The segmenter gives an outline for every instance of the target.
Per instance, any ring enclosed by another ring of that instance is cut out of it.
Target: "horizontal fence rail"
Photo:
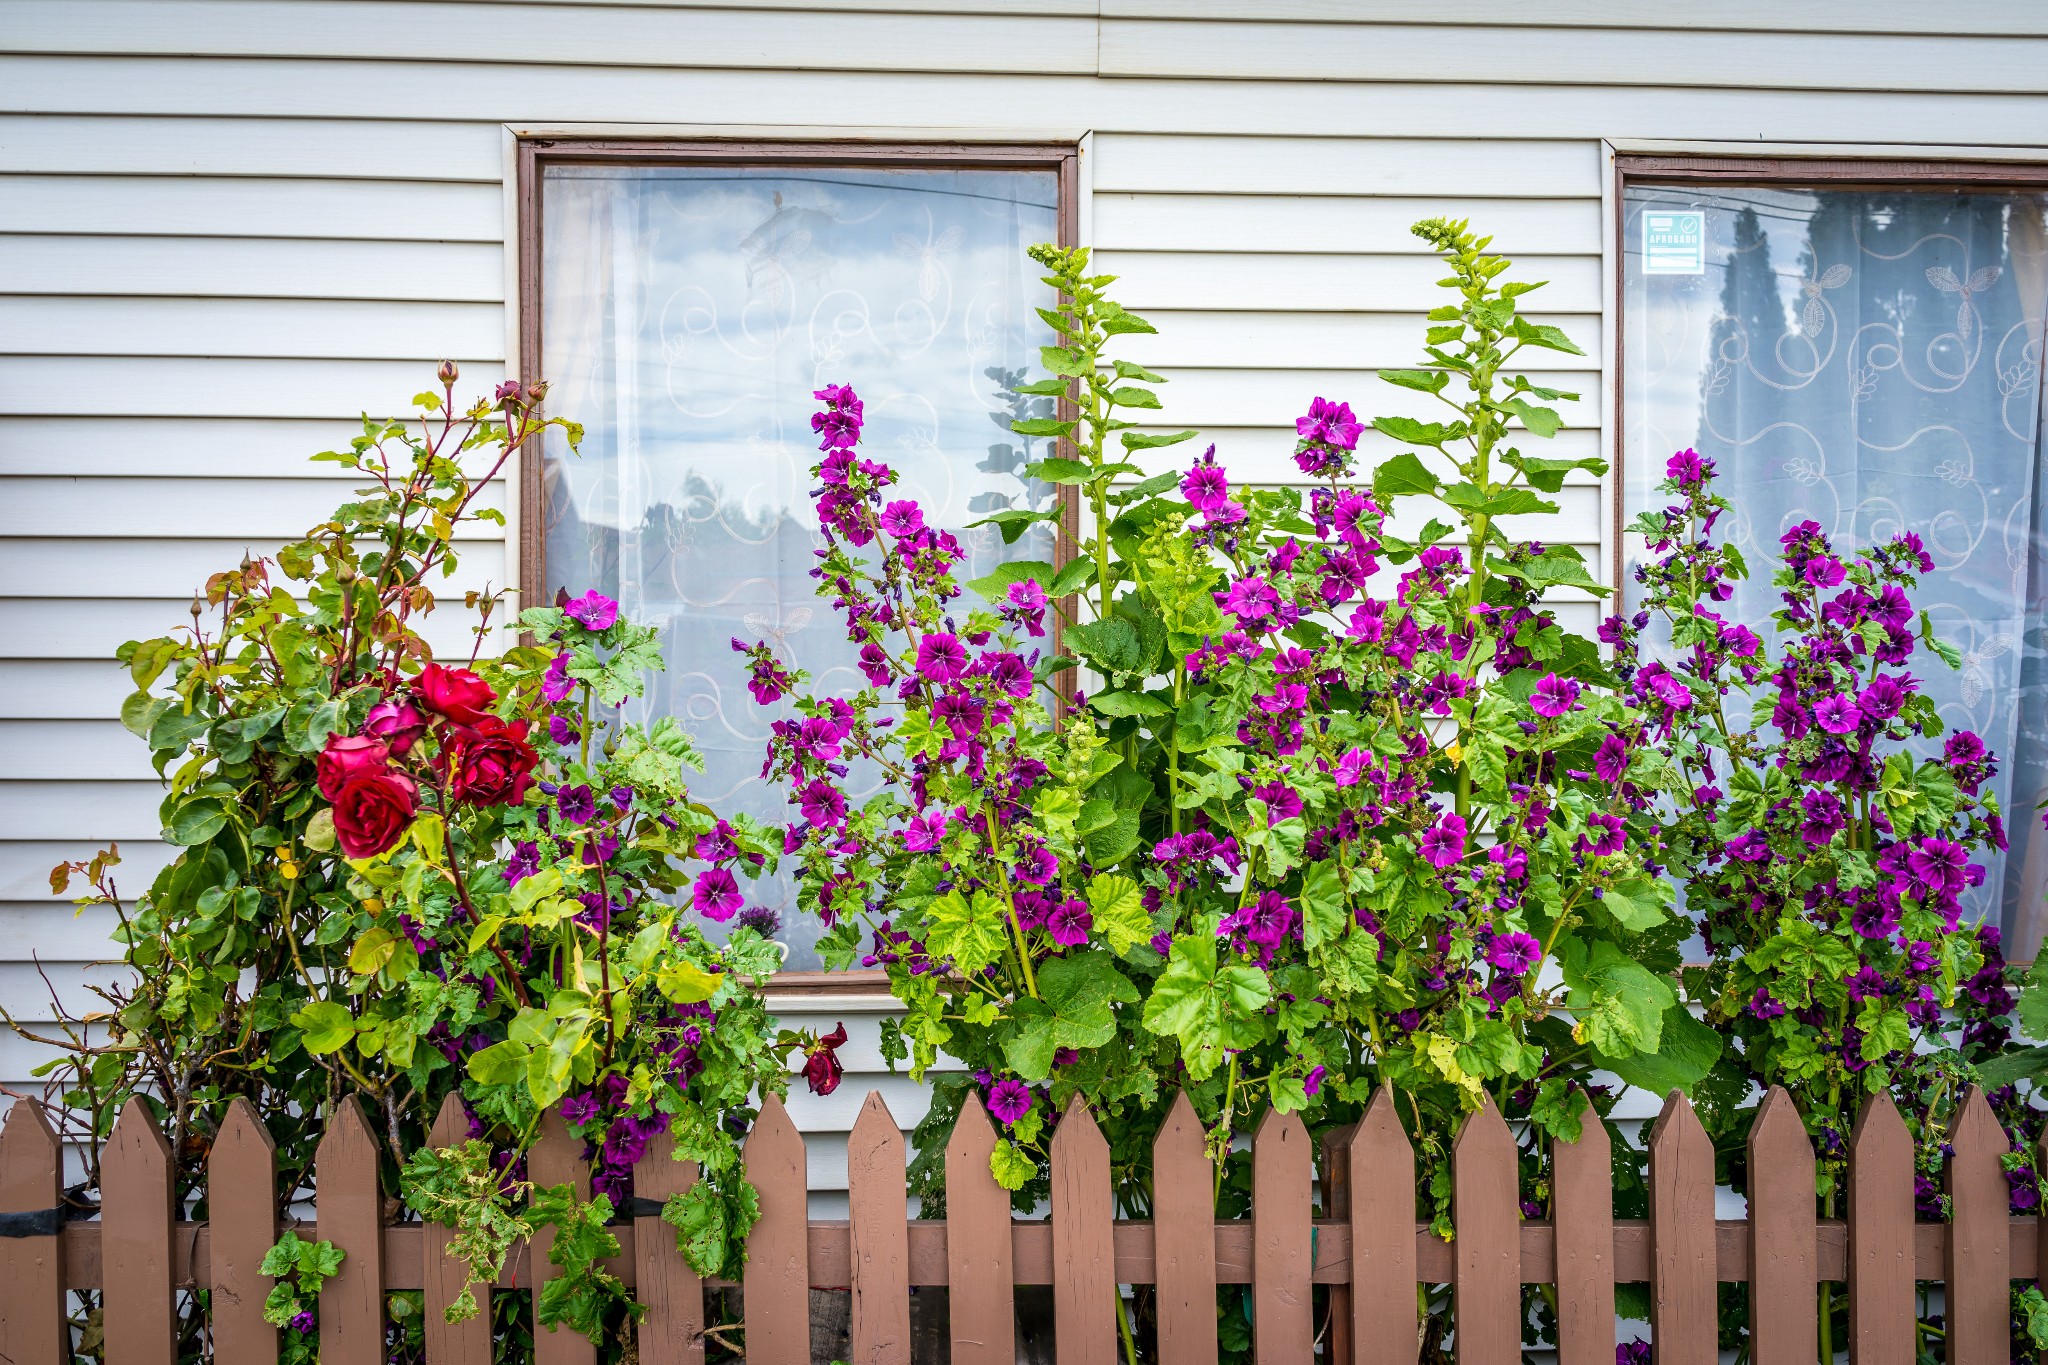
[[[1154,1222],[1115,1220],[1107,1142],[1077,1100],[1053,1138],[1050,1219],[1016,1219],[987,1165],[997,1131],[970,1095],[946,1149],[947,1218],[907,1218],[903,1135],[878,1094],[869,1094],[848,1142],[849,1219],[807,1218],[804,1142],[778,1100],[766,1101],[744,1153],[762,1204],[742,1281],[749,1360],[770,1365],[808,1362],[811,1288],[851,1290],[851,1361],[908,1365],[912,1286],[948,1286],[954,1361],[1013,1362],[1015,1285],[1052,1286],[1058,1359],[1109,1365],[1117,1353],[1116,1285],[1157,1285],[1160,1359],[1197,1365],[1216,1359],[1216,1285],[1252,1285],[1254,1339],[1261,1361],[1307,1361],[1317,1348],[1311,1286],[1332,1287],[1326,1360],[1415,1361],[1418,1283],[1451,1285],[1463,1365],[1520,1365],[1520,1285],[1556,1286],[1560,1365],[1612,1365],[1616,1282],[1650,1283],[1659,1365],[1714,1365],[1718,1283],[1751,1282],[1751,1358],[1759,1365],[1815,1360],[1817,1284],[1846,1281],[1857,1365],[1911,1365],[1917,1281],[1945,1282],[1949,1365],[2001,1365],[2008,1357],[2008,1284],[2040,1276],[2048,1221],[2008,1214],[2004,1134],[1974,1088],[1952,1129],[1951,1223],[1914,1222],[1912,1141],[1890,1100],[1876,1096],[1855,1126],[1842,1221],[1815,1217],[1813,1149],[1788,1097],[1775,1089],[1760,1108],[1748,1141],[1752,1218],[1716,1220],[1712,1149],[1688,1101],[1674,1093],[1650,1132],[1650,1218],[1613,1219],[1608,1137],[1597,1122],[1556,1151],[1551,1218],[1521,1217],[1513,1134],[1490,1104],[1469,1117],[1452,1151],[1456,1237],[1444,1242],[1414,1217],[1414,1153],[1383,1090],[1357,1125],[1325,1136],[1318,1154],[1297,1115],[1269,1114],[1252,1138],[1253,1217],[1216,1221],[1201,1125],[1182,1095],[1155,1140]],[[170,1365],[178,1290],[207,1289],[217,1365],[276,1361],[278,1331],[262,1320],[261,1256],[286,1227],[336,1243],[347,1258],[320,1298],[323,1365],[373,1365],[383,1359],[384,1291],[423,1290],[431,1365],[490,1361],[489,1315],[451,1326],[441,1319],[464,1277],[446,1255],[447,1229],[384,1222],[376,1137],[353,1099],[342,1104],[317,1150],[318,1218],[278,1218],[271,1142],[247,1101],[235,1100],[209,1158],[209,1223],[175,1218],[168,1147],[145,1105],[131,1101],[104,1152],[101,1220],[61,1222],[59,1141],[36,1104],[17,1103],[0,1132],[0,1360],[63,1360],[67,1290],[101,1290],[110,1365]],[[705,1287],[683,1262],[657,1206],[696,1178],[660,1138],[636,1167],[637,1215],[615,1228],[622,1252],[606,1264],[650,1309],[637,1330],[644,1365],[702,1361]],[[553,1114],[531,1161],[542,1183],[584,1178],[580,1143]],[[543,1238],[509,1258],[497,1289],[525,1289],[550,1271]],[[537,1360],[553,1365],[592,1359],[590,1344],[572,1333],[540,1331]],[[452,1098],[429,1137],[437,1145],[461,1140],[465,1126]],[[1312,1217],[1319,1156],[1327,1218]]]

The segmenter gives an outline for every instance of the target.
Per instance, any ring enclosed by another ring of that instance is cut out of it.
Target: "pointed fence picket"
[[[742,1282],[749,1362],[800,1365],[810,1360],[809,1289],[852,1286],[852,1365],[908,1365],[908,1297],[916,1286],[948,1287],[956,1361],[1015,1360],[1014,1286],[1051,1284],[1060,1360],[1105,1365],[1118,1358],[1118,1286],[1156,1285],[1157,1360],[1208,1365],[1217,1358],[1217,1285],[1249,1285],[1260,1361],[1415,1362],[1418,1285],[1451,1284],[1460,1314],[1454,1347],[1464,1365],[1517,1362],[1521,1285],[1554,1285],[1560,1365],[1603,1365],[1612,1358],[1615,1282],[1649,1281],[1659,1365],[1713,1361],[1719,1283],[1749,1281],[1755,1365],[1815,1361],[1817,1284],[1847,1281],[1852,1365],[1911,1365],[1917,1281],[1946,1281],[1949,1365],[1992,1365],[2008,1352],[2007,1285],[2048,1272],[2045,1221],[2008,1213],[2004,1136],[1980,1092],[1966,1094],[1951,1131],[1951,1223],[1914,1223],[1911,1138],[1889,1100],[1873,1098],[1852,1132],[1843,1223],[1815,1218],[1813,1145],[1783,1092],[1768,1094],[1748,1140],[1750,1219],[1715,1222],[1712,1150],[1687,1100],[1673,1095],[1650,1134],[1650,1219],[1614,1220],[1607,1131],[1589,1119],[1577,1141],[1555,1143],[1550,1219],[1522,1217],[1514,1135],[1489,1104],[1469,1117],[1452,1148],[1454,1239],[1447,1245],[1417,1219],[1414,1150],[1393,1091],[1378,1092],[1357,1124],[1323,1141],[1325,1218],[1312,1218],[1313,1151],[1298,1115],[1268,1114],[1252,1139],[1253,1213],[1245,1222],[1214,1219],[1214,1174],[1198,1115],[1177,1096],[1155,1140],[1151,1221],[1115,1221],[1108,1144],[1085,1106],[1069,1106],[1053,1136],[1050,1220],[1017,1219],[988,1165],[998,1135],[977,1098],[967,1098],[948,1146],[945,1220],[907,1218],[903,1135],[878,1094],[869,1096],[848,1144],[849,1220],[808,1219],[804,1143],[778,1100],[765,1101],[744,1155],[762,1204]],[[144,1100],[124,1108],[103,1153],[100,1221],[65,1221],[58,1140],[34,1104],[17,1104],[0,1134],[0,1360],[63,1360],[67,1291],[101,1291],[107,1365],[168,1365],[178,1354],[179,1293],[206,1289],[215,1365],[273,1365],[279,1337],[260,1319],[262,1254],[284,1226],[337,1243],[346,1257],[320,1298],[321,1357],[332,1365],[382,1360],[386,1292],[425,1290],[428,1365],[478,1365],[489,1358],[488,1316],[454,1327],[433,1324],[462,1281],[443,1230],[386,1221],[376,1136],[354,1098],[339,1104],[317,1151],[318,1221],[279,1222],[272,1142],[252,1106],[234,1102],[208,1156],[202,1222],[174,1206],[169,1146]],[[701,1365],[707,1288],[682,1261],[660,1205],[698,1177],[663,1136],[642,1157],[611,1267],[649,1309],[639,1328],[640,1359],[650,1365]],[[542,1182],[583,1179],[582,1144],[551,1114],[530,1166]],[[531,1288],[550,1272],[543,1244],[515,1252],[496,1287]],[[588,1361],[590,1345],[570,1331],[538,1334],[544,1362]],[[459,1105],[443,1108],[429,1140],[445,1147],[465,1133]]]

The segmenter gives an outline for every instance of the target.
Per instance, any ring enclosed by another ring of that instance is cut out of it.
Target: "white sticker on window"
[[[1646,209],[1642,214],[1642,271],[1646,274],[1674,274],[1699,275],[1704,273],[1705,257],[1704,210]]]

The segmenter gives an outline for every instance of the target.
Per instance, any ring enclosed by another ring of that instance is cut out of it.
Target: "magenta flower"
[[[1045,927],[1054,941],[1064,947],[1077,947],[1085,944],[1092,929],[1092,914],[1084,900],[1068,899],[1055,908],[1048,917]]]
[[[721,868],[706,869],[698,875],[693,885],[692,898],[695,909],[707,919],[720,923],[726,922],[743,907],[744,899],[731,872]]]
[[[1347,623],[1346,634],[1351,639],[1367,643],[1378,643],[1385,635],[1385,615],[1388,604],[1368,598],[1352,612]]]
[[[882,531],[900,540],[915,537],[924,529],[924,521],[920,507],[915,501],[901,500],[888,503],[881,512],[878,523]]]
[[[836,827],[843,822],[846,808],[843,795],[821,777],[813,780],[799,791],[799,808],[809,825],[820,828]]]
[[[1325,443],[1346,451],[1354,449],[1363,429],[1347,403],[1331,401],[1319,396],[1312,400],[1307,415],[1297,418],[1297,435],[1303,439]]]
[[[573,656],[569,651],[563,651],[552,658],[541,683],[541,691],[545,699],[551,703],[559,703],[568,697],[576,685],[567,673],[567,667]]]
[[[1364,778],[1371,762],[1371,756],[1365,749],[1354,747],[1347,750],[1340,758],[1333,772],[1333,782],[1340,788],[1356,785]]]
[[[955,635],[944,633],[933,633],[923,636],[918,645],[917,666],[919,674],[929,681],[940,683],[951,682],[962,676],[968,666],[967,650]]]
[[[1305,1075],[1303,1083],[1305,1093],[1308,1097],[1313,1098],[1318,1095],[1323,1084],[1326,1074],[1326,1068],[1321,1065],[1316,1065]]]
[[[557,808],[562,820],[572,824],[586,824],[596,816],[596,805],[592,790],[587,786],[562,786],[557,795]]]
[[[1552,718],[1563,716],[1574,708],[1582,686],[1577,681],[1552,673],[1545,675],[1537,684],[1528,704],[1539,715]]]
[[[1864,716],[1877,721],[1888,720],[1898,715],[1910,694],[1909,689],[1900,679],[1889,675],[1879,675],[1857,697],[1859,708]]]
[[[1255,576],[1248,576],[1237,581],[1220,599],[1220,606],[1246,623],[1255,622],[1275,613],[1279,600],[1276,590],[1263,579]]]
[[[1605,814],[1597,814],[1587,818],[1587,833],[1580,841],[1582,848],[1596,856],[1610,856],[1620,853],[1625,845],[1625,829],[1619,817]]]
[[[1834,694],[1822,699],[1814,708],[1814,721],[1822,730],[1836,734],[1845,734],[1854,732],[1862,720],[1862,714],[1856,702],[1844,695]]]
[[[1609,732],[1596,750],[1594,758],[1594,772],[1601,780],[1611,783],[1619,783],[1626,774],[1630,763],[1627,744],[1618,733]]]
[[[1981,739],[1972,731],[1960,730],[1949,736],[1944,745],[1944,758],[1952,766],[1962,766],[1977,762],[1985,756],[1986,749]]]
[[[1441,870],[1455,865],[1464,856],[1467,825],[1463,817],[1453,813],[1445,815],[1420,837],[1418,852],[1425,862]]]
[[[607,629],[617,621],[620,604],[593,589],[563,605],[565,614],[591,632],[599,632]]]
[[[938,849],[945,835],[950,818],[950,813],[943,808],[935,808],[914,819],[904,833],[905,850],[911,852],[930,852]]]
[[[1518,978],[1525,975],[1542,958],[1541,946],[1534,937],[1524,932],[1516,931],[1495,936],[1487,950],[1488,961],[1498,970]]]
[[[1023,1082],[1015,1079],[1005,1079],[994,1083],[987,1095],[987,1111],[1006,1126],[1013,1125],[1031,1110],[1032,1099],[1029,1089]]]
[[[1225,469],[1213,464],[1202,463],[1194,466],[1184,478],[1180,486],[1184,496],[1196,509],[1206,513],[1218,511],[1228,500],[1230,486]]]

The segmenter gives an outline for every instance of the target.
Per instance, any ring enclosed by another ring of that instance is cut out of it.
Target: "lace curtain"
[[[1651,504],[1666,454],[1689,445],[1714,459],[1735,515],[1725,523],[1753,574],[1730,605],[1730,616],[1765,634],[1777,599],[1769,584],[1781,531],[1810,518],[1850,548],[1915,530],[1938,565],[1917,596],[1939,636],[1963,653],[1960,672],[1922,654],[1915,669],[1951,729],[1974,729],[2001,759],[1994,789],[2006,814],[2011,847],[1969,909],[2004,926],[2010,957],[2031,958],[2048,924],[2048,844],[2033,808],[2048,794],[2048,641],[2043,632],[2048,595],[2048,494],[2039,409],[2044,300],[2048,298],[2047,198],[2027,193],[1908,190],[1629,186],[1624,201],[1624,476],[1628,515]]]
[[[1003,557],[1051,557],[1043,538],[1006,546],[992,529],[965,531],[965,524],[1002,507],[1046,504],[1053,492],[1021,474],[1038,452],[1008,430],[1012,415],[1036,411],[1009,389],[1036,370],[1039,347],[1055,339],[1033,309],[1053,302],[1024,248],[1057,237],[1057,187],[1053,172],[955,169],[567,167],[547,170],[543,196],[543,346],[551,409],[586,425],[580,456],[553,436],[544,453],[547,587],[614,595],[634,617],[661,625],[668,672],[654,679],[642,709],[679,717],[703,752],[707,768],[693,790],[708,803],[780,823],[787,808],[758,777],[770,724],[788,710],[754,705],[729,639],[765,639],[827,689],[861,686],[839,619],[814,593],[809,470],[817,458],[811,391],[828,382],[851,382],[866,401],[867,452],[899,470],[901,495],[922,501],[931,523],[953,530],[973,556],[962,581],[985,574]],[[816,968],[816,924],[797,915],[788,879],[750,883],[748,902],[778,911],[791,968]],[[873,792],[876,776],[855,771],[846,786],[854,802]]]

